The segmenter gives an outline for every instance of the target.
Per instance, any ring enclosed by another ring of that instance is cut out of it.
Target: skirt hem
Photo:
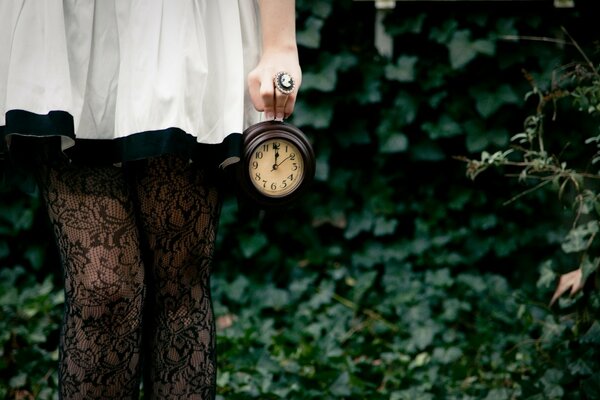
[[[213,144],[198,143],[195,136],[177,127],[135,133],[122,137],[111,139],[79,139],[74,132],[72,115],[64,111],[52,111],[44,115],[37,114],[23,110],[11,110],[6,113],[6,125],[0,127],[0,154],[18,166],[32,166],[67,159],[72,162],[93,165],[120,164],[125,162],[151,158],[166,154],[175,154],[188,157],[192,161],[224,168],[238,161],[242,151],[242,132],[232,132],[224,138],[222,142]]]

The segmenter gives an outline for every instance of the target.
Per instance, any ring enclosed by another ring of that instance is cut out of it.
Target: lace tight
[[[220,207],[218,192],[210,183],[206,172],[182,159],[166,156],[122,167],[85,167],[68,165],[46,168],[41,172],[40,185],[57,241],[64,268],[66,303],[60,346],[60,372],[61,396],[65,399],[133,399],[138,397],[140,376],[144,375],[144,393],[148,398],[169,399],[213,399],[215,394],[215,332],[209,288],[209,276]]]

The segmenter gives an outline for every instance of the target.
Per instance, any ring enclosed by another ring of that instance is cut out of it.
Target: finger
[[[290,95],[281,93],[279,90],[275,90],[275,119],[281,121],[286,117],[285,111],[286,105],[288,101]]]
[[[265,110],[265,105],[262,97],[260,92],[261,86],[260,79],[254,74],[250,74],[248,77],[248,88],[251,100],[256,110],[261,112]]]
[[[276,109],[275,111],[276,97],[276,91],[272,82],[272,79],[263,79],[261,82],[260,91],[260,95],[262,102],[264,105],[265,118],[268,120],[273,120],[275,117]]]

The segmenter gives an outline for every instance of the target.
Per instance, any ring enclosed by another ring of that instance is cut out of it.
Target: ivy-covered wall
[[[567,270],[572,260],[560,252],[560,244],[569,226],[560,203],[547,192],[537,191],[511,202],[526,186],[493,170],[469,181],[461,157],[474,157],[483,151],[507,147],[510,137],[523,130],[524,119],[536,105],[524,99],[531,86],[526,76],[547,89],[564,66],[583,57],[570,38],[589,51],[598,37],[590,9],[553,7],[551,1],[511,2],[398,2],[382,21],[393,42],[393,55],[382,57],[374,46],[375,2],[363,1],[298,0],[298,31],[303,77],[298,106],[290,122],[300,127],[312,140],[318,158],[315,184],[296,206],[289,210],[256,212],[244,209],[230,192],[224,203],[212,289],[219,333],[219,399],[518,399],[600,399],[598,351],[593,349],[600,339],[592,321],[575,331],[556,308],[547,307],[554,286],[539,283],[540,270],[552,258],[557,268]],[[56,345],[62,300],[56,252],[37,198],[12,192],[0,194],[0,398],[54,398],[56,391]],[[559,136],[598,128],[573,113],[560,113],[547,130]],[[571,147],[567,152],[575,159],[585,150]]]

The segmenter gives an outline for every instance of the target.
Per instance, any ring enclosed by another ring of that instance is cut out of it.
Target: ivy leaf
[[[593,371],[590,367],[585,361],[581,359],[578,359],[568,365],[569,372],[573,375],[589,376],[589,375],[593,373]]]
[[[493,389],[489,391],[489,392],[483,400],[509,400],[512,398],[511,393],[511,391],[505,388],[493,388]],[[534,400],[531,398],[529,398],[529,400]]]
[[[520,96],[517,95],[512,87],[505,84],[492,88],[478,88],[476,87],[470,90],[470,95],[476,100],[476,108],[480,115],[485,118],[488,118],[492,115],[505,104],[516,104],[521,101]]]
[[[448,46],[451,66],[455,69],[460,69],[476,57],[477,53],[470,40],[470,31],[459,31],[454,34]]]
[[[495,46],[493,42],[486,40],[471,40],[471,32],[466,30],[462,30],[454,33],[448,45],[451,66],[455,69],[459,69],[463,67],[475,58],[480,53],[489,55],[493,55],[495,51]]]
[[[348,221],[348,225],[344,234],[345,239],[351,239],[359,235],[361,232],[370,231],[373,225],[373,220],[372,216],[370,212],[363,212],[365,213],[351,215]]]
[[[391,133],[384,142],[380,144],[379,148],[381,153],[386,154],[405,152],[408,148],[408,140],[407,136],[402,133]]]
[[[592,260],[591,261],[587,255],[585,255],[582,259],[580,266],[582,270],[582,281],[585,283],[590,275],[595,272],[598,268],[600,264],[600,258],[596,258]]]
[[[260,293],[256,293],[256,297],[253,303],[259,306],[268,308],[272,308],[278,310],[285,308],[290,302],[290,297],[289,293],[285,290],[271,286],[264,288]]]
[[[320,32],[324,22],[322,19],[314,17],[308,17],[305,23],[304,29],[298,30],[296,36],[298,45],[314,49],[319,48],[321,35]]]
[[[424,131],[428,133],[429,137],[432,139],[446,138],[456,136],[462,134],[462,127],[457,121],[444,113],[436,123],[432,122],[425,122],[421,127]]]
[[[317,72],[307,71],[302,74],[302,90],[314,89],[323,92],[330,92],[335,89],[337,82],[337,71],[339,64],[336,57],[328,57],[326,62],[320,64]]]
[[[561,246],[564,252],[568,253],[577,252],[585,250],[589,247],[589,239],[598,232],[599,226],[597,221],[590,221],[584,225],[579,225],[571,230],[567,235],[564,241]]]
[[[333,107],[329,104],[314,104],[303,101],[301,101],[296,104],[292,122],[298,126],[311,126],[317,129],[323,129],[329,127],[333,114]]]
[[[600,263],[600,257],[590,261],[586,255],[581,262],[581,267],[576,270],[570,272],[562,275],[559,280],[559,283],[551,300],[550,305],[551,305],[563,294],[571,288],[570,295],[573,296],[583,288],[588,277],[597,270]]]
[[[417,34],[422,32],[423,27],[427,14],[422,13],[415,16],[411,16],[411,18],[406,18],[402,19],[396,24],[388,28],[387,31],[389,34],[394,36],[407,33]]]
[[[548,289],[555,283],[556,279],[556,274],[552,267],[552,260],[548,260],[541,264],[540,269],[540,275],[536,284],[536,287],[543,289]]]
[[[363,297],[366,292],[372,288],[376,278],[378,274],[377,271],[372,271],[361,274],[361,278],[357,280],[354,289],[353,299],[354,303],[359,303]]]
[[[386,78],[390,80],[394,80],[402,82],[413,82],[415,79],[415,65],[419,58],[415,56],[402,56],[398,58],[397,63],[385,66],[385,74]]]
[[[559,385],[560,381],[564,375],[562,371],[555,369],[548,369],[545,373],[541,380],[542,385],[543,384],[544,388],[543,392],[546,399],[562,398],[564,394],[563,388]]]
[[[408,138],[401,132],[402,128],[414,121],[418,110],[418,105],[415,99],[406,92],[401,92],[396,97],[394,101],[394,107],[381,113],[381,120],[375,131],[379,140],[379,150],[384,153],[398,153],[406,150],[408,146]]]
[[[7,206],[3,205],[0,209],[0,235],[13,236],[17,235],[19,232],[31,229],[34,219],[34,213],[32,209],[28,208],[23,204],[13,204],[15,205]]]
[[[371,268],[382,261],[385,255],[383,246],[379,242],[374,242],[368,241],[364,246],[362,250],[356,251],[352,254],[352,264],[355,266],[360,266],[368,268]]]
[[[332,62],[328,67],[318,72],[304,72],[302,79],[302,90],[307,90],[312,89],[324,92],[330,92],[334,90],[336,86],[337,80],[337,74],[335,69],[330,67],[334,64]]]
[[[38,246],[30,246],[25,252],[24,256],[30,263],[33,269],[40,270],[43,265],[45,256],[45,252],[43,247]]]
[[[496,22],[495,30],[497,35],[517,35],[518,31],[515,25],[515,20],[510,18],[499,18]]]
[[[323,19],[327,18],[331,13],[333,8],[333,4],[328,0],[323,0],[321,1],[313,1],[310,3],[310,7],[313,14]]]
[[[341,373],[334,383],[332,385],[330,389],[332,394],[337,397],[346,397],[351,395],[350,384],[350,377],[347,371],[343,371],[345,372]]]
[[[328,179],[330,171],[330,167],[329,162],[330,161],[329,152],[320,150],[316,158],[315,175],[315,180],[324,182]]]
[[[582,269],[581,268],[562,275],[559,280],[559,283],[552,298],[550,302],[551,307],[559,297],[563,294],[570,289],[571,290],[570,295],[572,296],[582,289],[584,282],[582,282]]]
[[[443,267],[443,269],[432,271],[427,271],[425,280],[428,285],[433,287],[437,286],[438,287],[447,287],[452,286],[454,282],[451,276],[449,269]]]
[[[591,344],[600,344],[600,323],[597,321],[595,321],[585,334],[581,337],[579,341],[586,344],[588,343]]]
[[[464,123],[463,127],[466,132],[466,145],[469,152],[475,153],[480,152],[492,146],[505,147],[509,142],[509,132],[505,129],[501,128],[495,129],[486,129],[484,125],[478,121],[472,120]]]
[[[327,54],[321,57],[321,61],[315,71],[308,71],[303,73],[302,82],[302,90],[312,89],[324,92],[331,92],[336,88],[337,82],[337,75],[339,70],[346,70],[356,64],[357,60],[355,56],[348,53],[337,55],[333,55]]]
[[[252,235],[245,235],[240,241],[240,247],[243,254],[245,258],[250,258],[259,252],[263,247],[267,245],[268,241],[267,237],[261,233],[257,233]]]
[[[474,47],[479,53],[484,54],[489,56],[493,56],[495,53],[496,47],[494,42],[490,40],[479,39],[474,42]]]
[[[446,349],[437,347],[433,350],[432,358],[439,362],[443,364],[450,364],[456,361],[461,357],[462,357],[463,353],[460,348],[456,347],[451,347]]]
[[[444,43],[448,43],[451,39],[453,35],[458,28],[458,23],[455,19],[451,19],[443,22],[443,24],[439,27],[435,27],[430,31],[429,38],[434,41],[442,44]]]
[[[582,383],[582,390],[589,399],[595,399],[600,398],[600,373],[597,372]]]
[[[375,226],[373,232],[375,236],[379,236],[390,235],[394,233],[396,229],[398,222],[396,219],[387,219],[382,217],[378,217],[375,221]]]
[[[424,350],[428,346],[432,344],[434,337],[438,331],[438,329],[436,325],[432,323],[429,323],[422,326],[419,326],[413,329],[412,330],[412,336],[409,342],[409,348],[413,346],[419,350]]]
[[[419,107],[418,102],[413,95],[406,91],[400,91],[394,99],[393,108],[387,110],[383,112],[382,119],[378,130],[392,130],[397,127],[397,128],[405,126],[413,122],[416,118]]]
[[[9,387],[14,388],[19,388],[25,386],[25,385],[27,381],[27,373],[23,372],[19,372],[19,373],[11,378],[9,382]]]
[[[246,292],[250,286],[249,280],[243,275],[238,275],[236,279],[229,285],[227,291],[225,292],[228,298],[236,302],[241,303],[243,302],[246,296]]]
[[[363,84],[363,88],[362,95],[358,95],[357,101],[361,104],[365,104],[376,103],[381,101],[382,83],[380,80],[366,80]]]

